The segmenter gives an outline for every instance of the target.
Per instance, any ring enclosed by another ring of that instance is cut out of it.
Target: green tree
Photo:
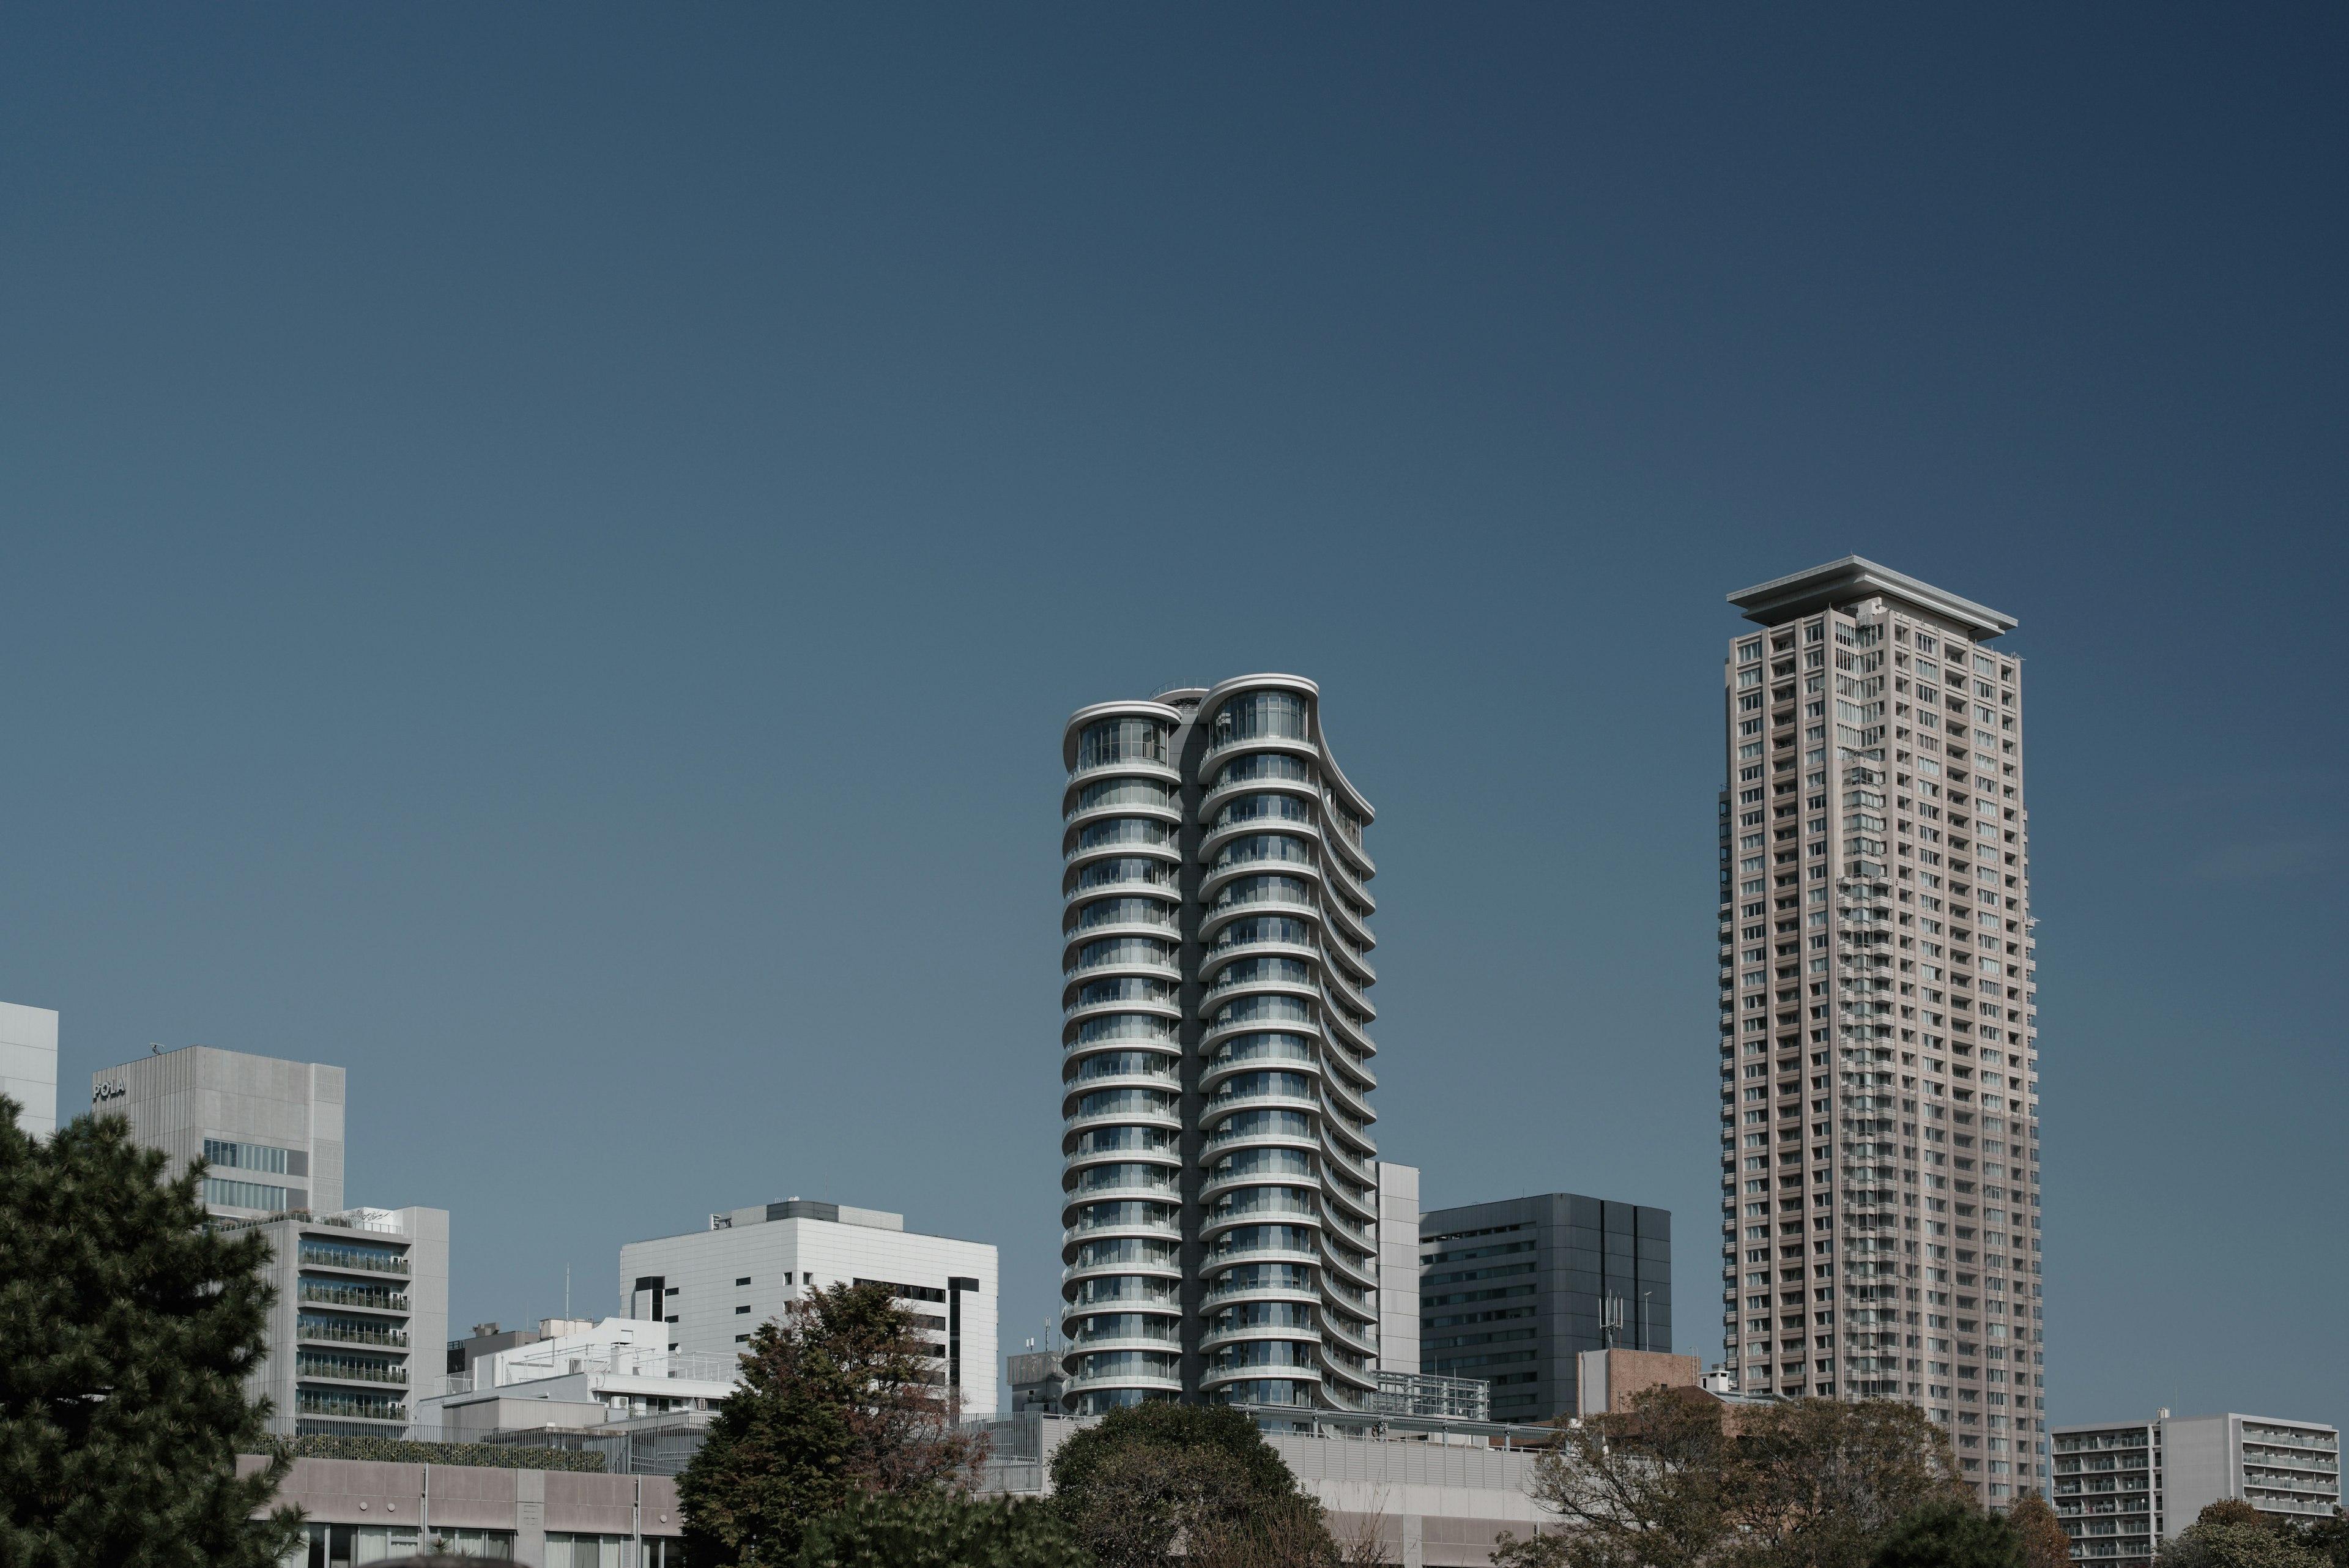
[[[1982,1512],[1967,1501],[1951,1499],[1927,1503],[1906,1515],[1891,1528],[1875,1552],[1870,1568],[2027,1568],[2023,1538],[2003,1516]]]
[[[854,1496],[967,1487],[984,1454],[978,1440],[957,1431],[954,1402],[936,1384],[911,1315],[885,1284],[833,1285],[789,1304],[784,1319],[756,1330],[741,1360],[743,1382],[716,1411],[706,1440],[679,1480],[687,1561],[694,1568],[789,1563],[799,1553],[808,1524],[843,1507]]]
[[[2006,1518],[2023,1542],[2027,1568],[2069,1568],[2071,1542],[2055,1511],[2046,1500],[2035,1492],[2026,1494],[2007,1510]]]
[[[1042,1501],[976,1501],[938,1490],[854,1496],[843,1508],[809,1527],[797,1561],[801,1568],[1092,1568],[1092,1563],[1061,1518]]]
[[[18,1127],[16,1104],[0,1097],[0,1563],[23,1568],[138,1563],[142,1568],[265,1568],[290,1549],[301,1528],[298,1511],[283,1506],[258,1521],[249,1516],[270,1502],[291,1463],[279,1453],[257,1474],[237,1478],[236,1455],[271,1452],[264,1435],[269,1402],[245,1397],[244,1380],[264,1356],[273,1290],[261,1276],[270,1251],[259,1233],[224,1234],[209,1228],[199,1196],[200,1168],[165,1181],[166,1156],[136,1147],[121,1116],[78,1119],[41,1144]]]
[[[1249,1568],[1257,1563],[1308,1568],[1336,1562],[1336,1551],[1317,1502],[1300,1491],[1287,1466],[1247,1417],[1229,1407],[1155,1402],[1117,1410],[1064,1442],[1052,1459],[1054,1506],[1101,1568],[1147,1568],[1181,1560],[1190,1568]]]
[[[2222,1499],[2206,1506],[2178,1536],[2163,1543],[2156,1553],[2156,1568],[2331,1568],[2330,1560],[2317,1542],[2288,1521],[2271,1520],[2243,1500]]]
[[[2333,1516],[2312,1522],[2305,1527],[2301,1537],[2302,1544],[2334,1568],[2349,1568],[2349,1518],[2337,1511]]]

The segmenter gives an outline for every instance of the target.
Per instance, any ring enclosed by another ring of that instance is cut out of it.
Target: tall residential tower
[[[1901,1398],[1950,1430],[1963,1478],[1993,1504],[2046,1489],[2035,996],[2019,659],[1992,647],[2014,618],[1853,556],[1728,597],[1760,628],[1733,639],[1725,666],[1726,784],[1721,798],[1720,1039],[1725,1355],[1741,1389],[1819,1397]]]
[[[1063,1308],[1069,1409],[1083,1415],[1156,1397],[1341,1409],[1365,1408],[1378,1391],[1380,1179],[1371,1126],[1371,864],[1361,845],[1372,809],[1337,768],[1320,725],[1318,686],[1293,675],[1257,675],[1080,710],[1064,732]]]

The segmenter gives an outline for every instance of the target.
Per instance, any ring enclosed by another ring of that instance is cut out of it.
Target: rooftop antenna
[[[1621,1296],[1608,1296],[1602,1303],[1601,1328],[1603,1346],[1609,1349],[1616,1347],[1616,1338],[1624,1324],[1624,1302]]]
[[[566,1262],[565,1270],[564,1317],[567,1322],[571,1317],[571,1265]]]

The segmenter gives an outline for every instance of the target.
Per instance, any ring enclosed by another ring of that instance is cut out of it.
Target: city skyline
[[[11,897],[0,902],[0,999],[60,1015],[57,1080],[195,1043],[347,1069],[351,1193],[451,1210],[452,1320],[528,1322],[560,1311],[564,1266],[600,1291],[613,1238],[669,1234],[700,1205],[790,1193],[895,1210],[1001,1244],[1007,1347],[1060,1321],[1055,1013],[1054,737],[1084,703],[1246,670],[1314,676],[1347,769],[1377,804],[1379,1147],[1423,1172],[1427,1210],[1570,1190],[1672,1211],[1679,1351],[1720,1354],[1703,1290],[1719,1267],[1713,990],[1701,978],[1726,590],[1855,553],[2012,613],[2032,672],[2033,903],[2042,950],[2051,1423],[2234,1408],[2343,1423],[2349,1374],[2317,1356],[2349,1278],[2328,1155],[2349,1076],[2332,1010],[2349,770],[2330,676],[2331,587],[2349,567],[2339,208],[2312,201],[2349,144],[2336,90],[2349,20],[2266,13],[2230,28],[1980,10],[1961,16],[1278,14],[1248,22],[1061,12],[892,26],[873,16],[310,13],[260,21],[142,8],[0,18],[0,274],[12,304],[0,511],[21,590],[3,621]],[[615,1148],[632,1176],[594,1207],[566,1197]],[[2220,1238],[2220,1265],[2188,1264],[2178,1238]]]

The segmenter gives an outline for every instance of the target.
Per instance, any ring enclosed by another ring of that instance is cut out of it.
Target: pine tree
[[[270,1251],[260,1235],[225,1236],[207,1227],[196,1169],[165,1181],[166,1156],[134,1145],[122,1117],[79,1118],[41,1144],[17,1127],[17,1106],[0,1097],[0,1563],[17,1568],[80,1568],[136,1563],[141,1568],[269,1568],[299,1535],[299,1512],[282,1507],[260,1521],[250,1515],[269,1503],[291,1462],[279,1456],[256,1475],[237,1477],[237,1455],[265,1452],[268,1401],[246,1398],[243,1381],[265,1353],[265,1325],[274,1290],[260,1275]]]

